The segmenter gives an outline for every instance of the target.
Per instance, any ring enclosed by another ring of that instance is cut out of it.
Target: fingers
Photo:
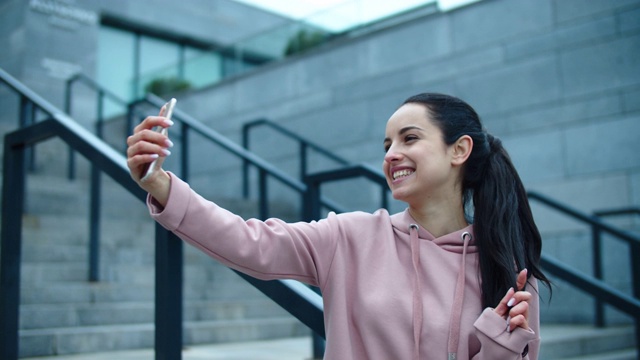
[[[527,279],[527,270],[523,269],[518,275],[516,279],[517,292],[514,288],[510,288],[494,310],[495,313],[505,318],[506,318],[506,330],[510,332],[511,331],[518,327],[522,327],[524,329],[529,329],[528,323],[529,307],[529,302],[532,297],[531,293],[523,290],[525,288]]]
[[[153,129],[157,127],[167,128],[174,123],[161,116],[149,116],[135,127],[133,134],[127,138],[127,163],[132,177],[139,182],[142,175],[148,164],[159,157],[167,157],[170,153],[169,148],[173,146],[167,135]]]
[[[504,317],[507,315],[511,306],[509,305],[508,304],[514,296],[515,292],[513,288],[510,288],[507,292],[506,294],[501,300],[494,310],[499,316]]]
[[[529,330],[528,322],[528,318],[529,302],[523,301],[513,306],[509,312],[509,316],[507,318],[507,331],[511,332],[518,327]]]
[[[527,270],[526,268],[519,272],[516,281],[518,291],[519,290],[523,290],[525,287],[527,279]]]
[[[173,121],[170,120],[161,116],[149,116],[143,120],[143,121],[134,128],[133,136],[137,134],[146,130],[152,130],[153,128],[158,126],[166,128],[173,125]]]
[[[517,291],[519,292],[514,292],[510,299],[506,303],[507,310],[506,312],[507,316],[506,321],[506,330],[510,332],[514,330],[517,326],[527,330],[529,329],[528,323],[529,307],[529,302],[532,297],[532,293],[525,291]],[[508,293],[512,291],[512,288]]]

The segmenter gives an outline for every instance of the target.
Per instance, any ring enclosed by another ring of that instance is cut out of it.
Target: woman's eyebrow
[[[402,128],[399,132],[400,136],[401,135],[409,131],[414,130],[424,131],[423,129],[417,126],[409,126]]]
[[[400,136],[401,135],[409,131],[413,130],[417,130],[422,132],[425,130],[417,126],[407,126],[403,128],[398,132]],[[384,144],[388,142],[391,142],[391,140],[389,137],[385,137],[383,141],[383,145]]]

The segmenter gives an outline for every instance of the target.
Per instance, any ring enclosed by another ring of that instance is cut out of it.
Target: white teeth
[[[401,177],[405,177],[411,175],[415,171],[411,170],[399,170],[401,171],[397,171],[392,174],[394,180],[399,178]]]

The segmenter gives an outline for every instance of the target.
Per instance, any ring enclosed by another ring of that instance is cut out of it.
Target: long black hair
[[[469,135],[473,140],[473,149],[462,170],[462,198],[466,210],[472,204],[473,216],[465,213],[474,225],[475,240],[478,247],[483,307],[495,307],[504,296],[510,287],[516,288],[516,276],[525,267],[529,277],[533,276],[544,283],[550,288],[550,281],[543,273],[539,265],[542,244],[541,237],[533,218],[524,186],[508,154],[502,145],[500,140],[487,132],[483,127],[476,111],[464,101],[448,95],[433,93],[423,93],[408,98],[403,104],[412,103],[423,104],[427,109],[430,117],[443,133],[444,142],[448,145],[455,143],[462,135]]]

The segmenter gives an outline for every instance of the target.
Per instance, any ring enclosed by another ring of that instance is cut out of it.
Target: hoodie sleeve
[[[152,197],[148,197],[147,202],[152,218],[186,242],[229,267],[263,280],[280,279],[295,279],[318,287],[326,276],[336,245],[334,227],[338,226],[334,215],[317,222],[288,224],[278,219],[271,219],[264,221],[252,219],[246,221],[240,217],[203,198],[192,190],[187,183],[170,173],[171,184],[167,206],[162,208]]]
[[[537,360],[540,346],[539,296],[537,282],[534,277],[529,280],[529,286],[533,288],[529,309],[529,319],[528,319],[530,330],[526,330],[519,327],[511,332],[506,332],[506,320],[495,313],[492,308],[486,308],[474,324],[476,330],[476,334],[481,344],[481,348],[479,353],[472,357],[473,360],[507,359],[518,360]]]

